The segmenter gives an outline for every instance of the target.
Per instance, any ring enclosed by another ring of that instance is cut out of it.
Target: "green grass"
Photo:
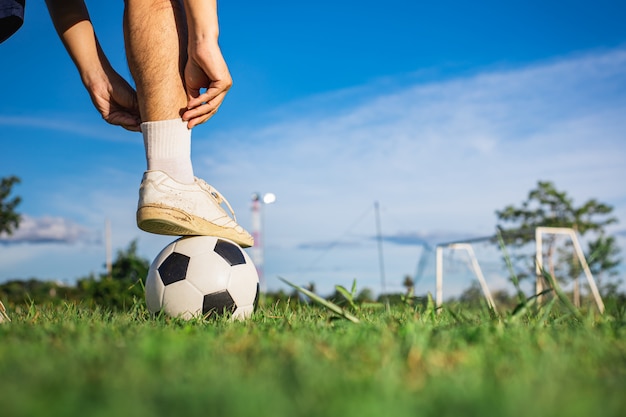
[[[187,322],[148,315],[140,305],[131,313],[114,313],[69,304],[61,307],[32,307],[9,313],[13,322],[0,324],[0,416],[226,416],[559,416],[623,416],[626,409],[626,328],[623,315],[611,313],[601,317],[591,313],[578,316],[552,309],[515,316],[495,316],[485,312],[444,311],[438,315],[430,308],[404,306],[358,310],[359,324],[335,316],[329,311],[314,305],[279,305],[260,307],[253,318],[245,323],[216,320]]]

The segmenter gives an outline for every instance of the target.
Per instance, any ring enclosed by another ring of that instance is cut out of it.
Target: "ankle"
[[[189,184],[194,182],[194,178],[193,169],[191,161],[191,130],[187,129],[187,124],[181,119],[172,119],[168,120],[145,122],[141,124],[141,129],[143,133],[147,165],[147,169],[151,171],[154,170],[163,171],[173,179],[179,182]]]

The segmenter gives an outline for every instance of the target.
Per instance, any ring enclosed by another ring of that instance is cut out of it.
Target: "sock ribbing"
[[[159,170],[164,172],[177,181],[183,183],[194,183],[193,169],[191,161],[191,130],[187,128],[187,122],[182,121],[182,119],[172,119],[170,120],[145,122],[141,124],[141,129],[143,134],[147,165],[147,170]]]

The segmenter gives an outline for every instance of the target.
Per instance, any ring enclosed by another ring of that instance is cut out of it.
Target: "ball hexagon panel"
[[[175,317],[181,317],[185,319],[189,319],[202,313],[203,296],[196,287],[191,284],[186,280],[176,282],[165,287],[163,298],[163,310],[169,315]]]
[[[213,249],[218,239],[212,236],[186,236],[180,238],[174,243],[175,247],[175,251],[188,256],[192,258]]]
[[[231,277],[227,287],[226,287],[231,295],[236,301],[238,306],[251,305],[253,304],[258,292],[258,275],[256,269],[253,264],[248,263],[243,265],[239,265],[231,268]]]
[[[155,273],[149,273],[148,277],[146,281],[145,288],[146,304],[149,311],[153,313],[157,313],[161,310],[164,291],[165,287],[161,280],[158,276],[158,272],[153,272]],[[151,274],[157,275],[155,277],[151,277]]]
[[[187,275],[187,279],[200,290],[201,294],[210,294],[227,288],[231,275],[231,267],[217,254],[211,250],[198,254],[192,258],[189,264]]]

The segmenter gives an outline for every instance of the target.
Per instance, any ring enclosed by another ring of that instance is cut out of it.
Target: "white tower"
[[[259,278],[260,286],[263,293],[266,291],[266,284],[264,276],[264,237],[263,230],[264,226],[263,217],[263,206],[272,203],[276,201],[276,196],[272,193],[267,193],[261,196],[260,192],[252,194],[252,235],[254,239],[254,245],[252,248],[252,259],[255,264]]]

